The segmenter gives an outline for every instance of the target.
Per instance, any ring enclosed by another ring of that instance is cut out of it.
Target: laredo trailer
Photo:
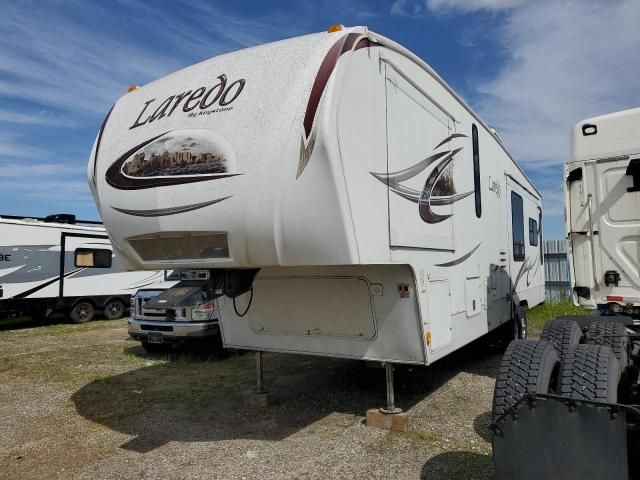
[[[640,107],[584,120],[574,127],[571,137],[571,158],[565,163],[565,192],[566,226],[573,287],[578,303],[600,315],[558,317],[544,327],[540,342],[523,340],[511,342],[505,354],[496,381],[493,410],[493,447],[496,475],[499,480],[548,478],[625,480],[640,478],[640,280],[639,271],[640,249]]]
[[[88,167],[89,184],[110,236],[131,269],[212,269],[208,294],[217,298],[225,347],[351,358],[389,363],[429,364],[510,321],[525,335],[524,307],[543,302],[544,286],[541,250],[541,202],[539,193],[508,154],[499,139],[428,65],[397,43],[363,28],[337,28],[328,33],[307,35],[215,57],[138,88],[119,99],[105,119],[93,147]]]
[[[121,318],[126,312],[131,297],[139,287],[163,280],[163,272],[122,272],[112,260],[112,249],[105,231],[99,222],[77,221],[73,215],[65,214],[39,218],[0,216],[0,314],[18,314],[23,313],[36,317],[47,316],[55,310],[66,311],[74,322],[81,323],[91,320],[96,309],[102,310],[107,319]],[[85,268],[88,259],[98,268]]]

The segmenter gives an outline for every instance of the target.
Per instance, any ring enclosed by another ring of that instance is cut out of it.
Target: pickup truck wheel
[[[621,371],[627,367],[629,358],[629,338],[625,326],[619,323],[593,321],[588,328],[585,343],[592,345],[609,346],[620,363]]]
[[[70,313],[70,317],[73,322],[78,324],[85,323],[92,320],[94,316],[95,310],[93,306],[90,302],[86,301],[82,301],[75,304]]]
[[[583,334],[581,329],[577,322],[572,320],[558,319],[554,319],[545,325],[539,339],[551,342],[561,358],[569,346],[580,344]]]
[[[546,341],[520,340],[514,340],[509,345],[502,359],[496,381],[493,400],[492,417],[494,421],[500,416],[504,414],[520,399],[527,393],[537,393],[546,394],[555,388],[555,382],[560,363],[558,354],[552,344]]]
[[[611,348],[606,346],[582,344],[569,347],[564,356],[560,372],[559,385],[559,394],[576,399],[591,400],[614,403],[618,400],[618,386],[621,374],[620,364]]]
[[[117,320],[123,317],[125,312],[125,305],[121,300],[117,299],[113,299],[108,302],[104,307],[104,317],[108,320]]]

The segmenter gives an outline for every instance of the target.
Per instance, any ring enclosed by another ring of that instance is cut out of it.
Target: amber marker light
[[[134,85],[128,87],[128,91],[129,93],[134,91],[138,89],[138,86]]]
[[[429,347],[430,345],[432,340],[432,336],[431,331],[428,331],[426,334],[426,342]]]
[[[327,31],[329,32],[327,33],[332,33],[340,31],[344,29],[344,25],[340,24],[336,24],[328,27]]]

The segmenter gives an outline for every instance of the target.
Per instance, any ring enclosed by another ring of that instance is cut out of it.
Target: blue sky
[[[330,24],[365,25],[403,44],[427,61],[502,137],[507,146],[545,196],[545,234],[548,239],[563,237],[562,212],[562,163],[568,155],[569,132],[575,123],[586,117],[640,105],[640,3],[636,0],[389,0],[246,1],[228,2],[196,0],[158,1],[40,1],[0,0],[0,213],[42,216],[50,213],[69,212],[86,219],[98,218],[86,181],[86,161],[103,116],[129,85],[140,85],[185,66],[228,51],[283,38],[323,30]]]

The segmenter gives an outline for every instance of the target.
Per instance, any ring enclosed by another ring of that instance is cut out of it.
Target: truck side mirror
[[[75,254],[74,263],[76,267],[93,268],[110,268],[112,265],[112,251],[107,249],[80,248],[75,250]]]

